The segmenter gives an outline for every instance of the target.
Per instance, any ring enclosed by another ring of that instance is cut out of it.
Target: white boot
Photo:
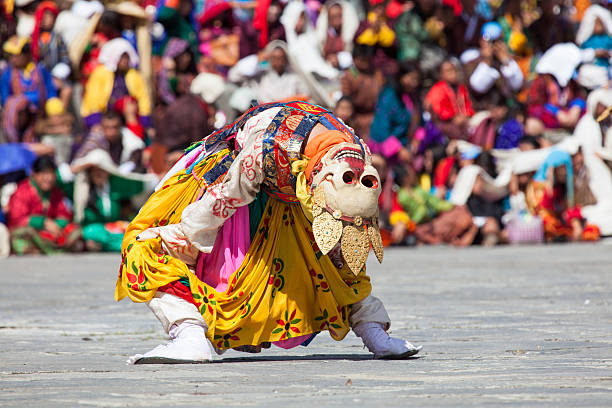
[[[385,331],[381,323],[373,322],[363,322],[352,328],[357,336],[361,338],[364,344],[374,355],[374,359],[401,359],[415,355],[423,348],[420,346],[416,347],[407,341],[390,337]]]
[[[171,340],[169,343],[158,346],[143,355],[139,354],[132,356],[127,360],[127,364],[169,364],[192,363],[206,363],[212,361],[212,357],[211,348],[205,334],[206,330],[203,326],[190,323],[182,323],[179,325],[172,325],[169,334]]]

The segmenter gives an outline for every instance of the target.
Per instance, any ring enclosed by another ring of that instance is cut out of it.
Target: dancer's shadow
[[[276,356],[254,355],[249,355],[242,357],[226,357],[218,360],[214,360],[213,363],[233,363],[256,362],[274,362],[297,361],[313,361],[336,360],[361,361],[366,361],[373,360],[373,356],[365,354],[313,354],[311,355],[296,355]],[[415,360],[422,357],[414,356],[403,359],[406,360]]]

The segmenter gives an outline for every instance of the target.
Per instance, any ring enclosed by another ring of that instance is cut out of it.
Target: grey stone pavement
[[[0,261],[0,407],[61,406],[137,407],[144,406],[487,406],[612,407],[612,245],[572,245],[457,249],[445,247],[387,250],[384,264],[369,263],[375,294],[384,300],[393,321],[392,334],[425,346],[419,358],[402,361],[373,361],[352,332],[343,342],[335,342],[324,332],[307,348],[300,347],[289,351],[273,348],[256,355],[229,352],[211,364],[127,366],[124,362],[129,355],[145,351],[166,340],[159,324],[144,305],[114,301],[113,294],[119,258],[115,255],[99,255],[16,258]]]

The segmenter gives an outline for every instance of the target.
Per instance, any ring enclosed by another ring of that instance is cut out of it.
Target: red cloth
[[[434,174],[434,179],[433,183],[435,187],[439,187],[446,186],[450,173],[451,169],[452,169],[456,159],[455,157],[448,157],[441,160],[436,167]]]
[[[467,88],[463,85],[457,86],[457,93],[447,82],[440,81],[434,85],[426,96],[426,100],[431,106],[434,112],[439,116],[441,120],[446,121],[451,119],[455,116],[461,114],[470,117],[475,113],[469,95]]]
[[[42,19],[45,12],[47,11],[51,12],[55,16],[57,16],[59,12],[59,9],[53,1],[42,1],[38,6],[35,12],[35,22],[34,29],[32,35],[32,44],[31,48],[32,56],[35,61],[39,61],[39,44],[41,25]]]
[[[207,6],[203,13],[199,18],[199,23],[201,27],[206,26],[210,22],[226,11],[231,10],[231,6],[229,2],[224,1],[220,1],[215,3],[211,2],[212,3],[208,8]]]
[[[456,16],[460,16],[462,13],[462,6],[461,1],[457,0],[442,0],[442,5],[445,6],[452,8],[455,15]]]
[[[43,216],[52,219],[64,219],[68,221],[72,219],[72,213],[66,205],[63,194],[59,188],[55,187],[51,192],[48,203],[44,203],[39,195],[37,190],[28,178],[19,183],[18,187],[15,192],[11,197],[8,205],[7,224],[10,229],[27,226],[31,216]]]
[[[269,41],[269,31],[267,19],[268,10],[271,2],[271,0],[257,0],[257,4],[255,9],[253,21],[253,26],[259,33],[258,44],[260,49],[265,48]]]
[[[125,96],[116,101],[113,106],[113,110],[125,117],[125,104],[128,99],[133,101],[133,102],[137,103],[136,99],[131,96]],[[145,140],[144,139],[145,135],[145,128],[141,125],[139,121],[129,123],[128,124],[126,120],[126,127],[141,139]]]
[[[177,280],[170,283],[158,289],[159,292],[162,292],[176,296],[190,303],[195,304],[192,294],[189,288]]]

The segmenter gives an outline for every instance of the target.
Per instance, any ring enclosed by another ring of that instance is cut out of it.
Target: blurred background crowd
[[[92,251],[119,251],[124,228],[161,178],[189,145],[232,121],[255,104],[300,99],[329,108],[367,142],[382,180],[380,215],[385,245],[448,244],[459,246],[597,240],[612,233],[612,135],[605,109],[611,105],[612,7],[607,1],[569,0],[288,0],[143,0],[136,2],[0,0],[0,110],[0,255]]]

